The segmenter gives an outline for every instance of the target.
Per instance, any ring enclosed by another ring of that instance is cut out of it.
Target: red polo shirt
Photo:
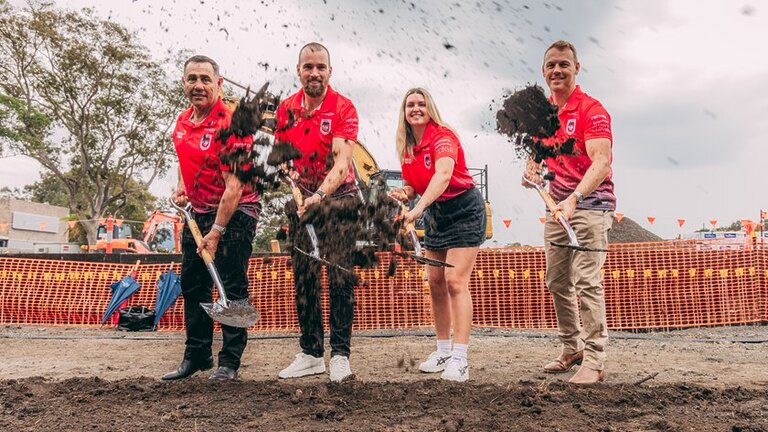
[[[220,141],[216,139],[217,131],[229,125],[232,113],[220,98],[214,105],[206,118],[197,125],[190,121],[193,111],[192,107],[179,114],[173,134],[173,141],[178,158],[182,177],[189,200],[195,212],[206,213],[216,211],[225,189],[225,183],[221,171],[230,171],[229,167],[222,166],[218,155],[222,146]],[[243,208],[247,213],[252,214],[258,200],[258,196],[250,185],[246,184],[240,200],[239,208]],[[231,137],[227,145],[235,146],[250,145],[252,137],[238,139]]]
[[[414,155],[405,159],[402,164],[402,177],[419,195],[423,195],[435,172],[435,161],[445,157],[453,159],[455,164],[448,186],[437,201],[444,201],[459,195],[463,192],[474,187],[474,182],[467,168],[463,149],[458,138],[450,128],[439,125],[431,120],[426,127],[420,143],[415,146],[413,150]]]
[[[313,194],[322,183],[333,164],[332,155],[332,138],[342,138],[356,143],[358,131],[358,115],[352,102],[328,86],[325,97],[319,108],[310,113],[304,112],[303,107],[304,89],[300,90],[283,101],[276,112],[277,127],[276,140],[290,142],[302,152],[302,157],[293,161],[300,174],[300,186],[306,194]],[[348,175],[341,186],[334,192],[333,196],[345,195],[356,189],[353,165],[350,164]],[[292,127],[281,131],[288,122],[288,110],[293,111],[295,119]]]
[[[586,141],[591,139],[606,138],[612,141],[611,118],[600,102],[583,92],[577,85],[564,107],[560,109],[558,114],[561,125],[553,139],[545,140],[547,144],[561,143],[570,138],[575,138],[574,155],[549,158],[546,162],[549,170],[555,172],[555,178],[550,183],[550,192],[554,200],[558,202],[563,200],[571,194],[582,179],[592,162],[586,151]],[[576,207],[582,209],[607,210],[615,210],[616,198],[613,191],[612,172],[610,172],[603,182]]]

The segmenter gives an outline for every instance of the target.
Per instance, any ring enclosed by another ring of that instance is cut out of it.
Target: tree
[[[116,202],[106,210],[105,215],[112,215],[119,219],[123,219],[131,229],[134,238],[140,238],[144,222],[150,212],[159,206],[159,199],[145,189],[126,196],[125,202]],[[51,173],[43,174],[41,180],[25,187],[22,197],[31,201],[66,207],[69,206],[69,197],[67,188],[57,176]],[[69,240],[73,242],[94,244],[87,239],[85,230],[82,228],[85,222],[81,220],[73,213],[68,220],[79,221],[70,231]],[[157,238],[156,242],[163,242],[172,234],[164,233]],[[134,180],[128,179],[129,187],[136,187]],[[77,176],[79,173],[66,173],[71,176]],[[82,206],[86,204],[78,202],[76,206]],[[98,227],[98,220],[93,221]]]
[[[163,174],[174,159],[169,133],[183,102],[181,91],[159,64],[150,59],[145,48],[137,43],[136,35],[116,23],[100,20],[88,9],[77,12],[59,10],[47,3],[33,4],[22,9],[9,6],[6,0],[0,0],[0,152],[32,157],[62,185],[67,207],[80,219],[90,221],[83,224],[90,244],[96,240],[97,220],[111,212],[121,213],[132,199],[138,199],[156,177]]]
[[[277,231],[288,223],[287,218],[284,212],[284,204],[292,198],[291,191],[287,185],[282,185],[279,189],[273,190],[265,190],[262,200],[263,205],[261,214],[258,221],[258,225],[253,244],[254,252],[271,252],[271,240],[276,238]]]

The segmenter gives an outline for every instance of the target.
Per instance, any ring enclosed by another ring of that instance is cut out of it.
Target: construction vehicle
[[[155,237],[160,224],[167,223],[173,223],[172,231],[174,242],[174,253],[180,253],[180,243],[182,223],[178,215],[167,214],[155,209],[143,224],[141,239],[134,238],[132,227],[127,223],[119,223],[111,216],[105,219],[99,226],[97,230],[97,241],[96,245],[82,246],[84,252],[95,253],[113,253],[117,254],[124,253],[147,254],[156,253],[149,245]],[[108,239],[110,231],[112,236]]]

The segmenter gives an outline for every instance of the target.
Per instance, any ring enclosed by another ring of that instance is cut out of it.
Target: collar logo
[[[326,135],[330,133],[331,129],[331,121],[330,117],[325,119],[321,119],[320,130],[323,135]]]
[[[570,118],[572,119],[568,119],[566,126],[566,132],[568,135],[572,135],[575,131],[576,127],[576,119],[574,118]]]
[[[208,150],[210,147],[213,139],[213,135],[211,134],[203,134],[203,135],[200,142],[200,149],[203,150]]]

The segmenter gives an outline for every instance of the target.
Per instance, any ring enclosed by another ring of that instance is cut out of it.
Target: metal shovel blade
[[[201,303],[200,305],[211,318],[220,323],[231,327],[244,328],[248,328],[256,324],[259,318],[259,313],[250,302],[249,298],[238,300],[231,300],[225,305],[220,300],[213,303]]]
[[[348,269],[337,264],[331,262],[319,256],[312,253],[309,253],[294,245],[294,249],[298,252],[308,257],[328,266],[336,268],[347,273],[352,274],[352,271]]]
[[[573,249],[574,250],[588,252],[608,252],[608,249],[592,248],[588,247],[579,245],[558,243],[556,242],[550,242],[550,244],[557,247]]]
[[[455,266],[451,264],[443,261],[442,261],[425,257],[425,256],[418,255],[414,253],[400,253],[401,256],[405,256],[410,258],[420,263],[433,266],[440,267],[448,267],[452,268]]]

